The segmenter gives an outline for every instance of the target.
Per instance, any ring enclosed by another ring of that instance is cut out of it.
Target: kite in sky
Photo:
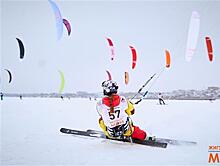
[[[48,0],[53,10],[55,17],[56,23],[57,35],[57,39],[60,40],[62,36],[63,32],[63,21],[60,10],[59,9],[55,2],[51,1],[53,0]]]
[[[137,55],[136,50],[133,46],[129,46],[131,50],[132,54],[132,69],[134,69],[136,65],[137,59]]]
[[[24,55],[25,51],[23,42],[18,38],[16,38],[19,46],[20,53],[19,58],[22,59],[24,58]]]
[[[114,60],[115,54],[115,49],[113,43],[111,39],[106,37],[107,40],[111,51],[111,60]]]
[[[186,50],[185,58],[187,62],[191,61],[192,58],[195,52],[197,44],[199,34],[200,22],[200,15],[197,13],[199,12],[193,11],[191,16],[189,28],[187,41]]]
[[[166,67],[169,68],[170,66],[171,59],[170,56],[170,52],[167,50],[165,50],[166,62]]]
[[[7,82],[11,83],[12,79],[12,75],[10,71],[7,69],[5,69],[7,72],[9,76],[9,81]]]
[[[106,71],[108,76],[108,80],[112,80],[112,78],[110,73],[107,69]]]
[[[206,43],[208,54],[209,61],[212,62],[213,58],[213,54],[212,43],[210,37],[206,37],[205,40],[206,38]]]
[[[70,36],[71,30],[71,26],[68,20],[64,19],[63,18],[63,22],[67,30],[68,34],[68,36]]]
[[[128,72],[125,72],[125,84],[127,85],[129,81],[129,76]]]
[[[64,74],[62,71],[59,71],[60,75],[60,84],[59,93],[63,93],[62,92],[64,88],[65,83]]]

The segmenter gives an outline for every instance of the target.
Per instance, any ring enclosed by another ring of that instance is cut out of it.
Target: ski
[[[157,143],[158,142],[161,142],[166,143],[172,145],[195,145],[198,143],[193,141],[180,140],[165,138],[156,138]],[[89,129],[86,131],[91,134],[96,134],[100,133],[98,134],[104,134],[102,133],[104,132],[95,130]]]
[[[109,139],[109,140],[125,142],[130,142],[129,140],[123,139],[112,139],[106,138],[105,134],[103,132],[94,130],[89,130],[85,131],[70,129],[65,128],[61,128],[60,131],[61,132],[67,134],[73,135],[84,136],[96,138]],[[166,148],[167,147],[167,143],[165,142],[161,142],[149,140],[145,140],[143,141],[135,139],[132,139],[132,143],[137,144],[149,146],[162,148]]]

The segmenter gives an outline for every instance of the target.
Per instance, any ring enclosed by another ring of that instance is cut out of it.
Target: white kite
[[[195,51],[198,39],[199,34],[200,20],[200,15],[197,13],[199,12],[193,11],[191,17],[189,29],[188,34],[188,36],[186,50],[185,58],[187,62],[191,61],[193,55]]]

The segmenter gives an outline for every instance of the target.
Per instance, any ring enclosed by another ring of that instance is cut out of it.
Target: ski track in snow
[[[132,117],[134,124],[145,130],[154,134],[158,137],[195,141],[199,144],[195,146],[169,146],[165,149],[145,146],[100,139],[66,135],[59,132],[60,127],[84,130],[89,129],[93,129],[100,130],[98,123],[98,115],[95,109],[96,101],[91,101],[88,99],[66,99],[36,98],[24,98],[21,100],[18,98],[5,98],[0,102],[1,106],[1,165],[97,165],[190,165],[208,165],[208,149],[209,145],[216,145],[220,146],[220,133],[216,127],[220,125],[219,116],[220,118],[220,99],[213,102],[207,101],[166,101],[169,105],[158,105],[158,100],[145,100],[135,106],[137,112]]]

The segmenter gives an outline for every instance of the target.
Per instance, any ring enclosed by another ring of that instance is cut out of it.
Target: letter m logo
[[[209,158],[208,162],[211,163],[217,163],[215,162],[219,163],[220,161],[219,162],[219,157],[218,153],[215,153],[214,157],[212,153],[209,154]]]

